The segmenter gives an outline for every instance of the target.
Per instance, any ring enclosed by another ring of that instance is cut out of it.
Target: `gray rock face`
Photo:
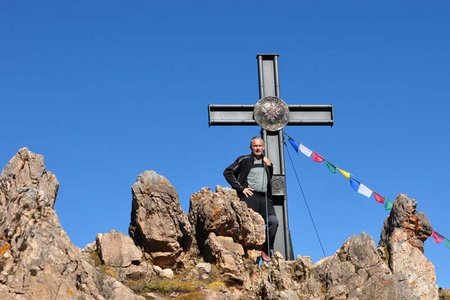
[[[133,198],[132,203],[131,221],[129,229],[130,235],[136,244],[144,249],[152,258],[154,264],[164,268],[175,266],[179,260],[180,255],[184,252],[188,252],[191,248],[193,239],[191,227],[187,217],[182,211],[176,191],[169,181],[164,177],[153,171],[145,171],[138,176],[137,181],[131,186]]]
[[[42,156],[33,153],[23,147],[7,164],[0,177],[0,254],[0,299],[136,299],[141,299],[119,282],[96,271],[92,266],[82,259],[81,251],[71,243],[65,232],[61,227],[58,218],[53,209],[58,189],[58,182],[55,176],[46,170]]]
[[[139,262],[142,257],[142,253],[135,245],[133,241],[130,237],[123,234],[114,230],[113,230],[106,234],[98,234],[96,238],[96,242],[100,257],[103,263],[108,266],[115,267],[128,267],[134,262]]]

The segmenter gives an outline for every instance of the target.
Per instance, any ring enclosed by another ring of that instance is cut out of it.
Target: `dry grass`
[[[158,279],[148,282],[143,288],[143,292],[156,292],[164,294],[179,293],[189,293],[197,291],[204,287],[198,281],[194,280],[185,281],[181,280],[173,279]]]
[[[225,282],[219,281],[215,281],[207,285],[207,288],[214,291],[219,291],[227,287],[226,286],[224,283]]]
[[[101,260],[97,251],[88,251],[89,255],[93,261],[95,267],[99,267],[102,263],[101,264]]]
[[[156,295],[167,296],[172,299],[185,300],[200,300],[207,299],[208,291],[220,291],[226,287],[225,283],[220,280],[220,273],[213,268],[212,272],[210,274],[209,279],[203,280],[188,274],[178,274],[174,279],[155,278],[149,281],[141,280],[128,280],[124,283],[137,294],[144,296],[148,299],[152,299],[150,295]]]

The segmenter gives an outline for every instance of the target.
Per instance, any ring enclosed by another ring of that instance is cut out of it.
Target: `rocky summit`
[[[128,235],[114,230],[98,234],[95,241],[81,249],[73,245],[60,223],[54,209],[59,185],[56,176],[47,170],[42,156],[23,148],[5,166],[0,177],[0,299],[279,299],[450,299],[448,290],[437,287],[434,266],[424,255],[424,241],[431,235],[432,227],[425,214],[416,211],[416,201],[402,194],[397,197],[390,214],[383,224],[379,246],[375,244],[373,238],[363,233],[352,235],[334,255],[313,263],[309,257],[298,256],[294,261],[287,261],[276,251],[270,261],[257,264],[264,238],[264,220],[238,199],[235,191],[217,186],[214,192],[206,187],[191,196],[189,213],[182,211],[176,190],[168,180],[154,171],[140,173],[131,188],[132,209]]]

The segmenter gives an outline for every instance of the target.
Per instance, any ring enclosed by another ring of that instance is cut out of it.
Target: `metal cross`
[[[284,139],[281,128],[285,125],[297,125],[301,126],[310,125],[333,125],[333,118],[332,105],[287,105],[279,98],[280,94],[278,70],[278,54],[257,54],[258,65],[259,93],[260,99],[256,105],[208,105],[209,126],[222,125],[261,125],[261,136],[266,144],[266,154],[273,164],[274,172],[272,180],[272,199],[279,222],[279,226],[275,241],[275,250],[280,251],[286,259],[293,260],[294,256],[288,221],[287,196],[286,189],[284,151],[283,147]],[[258,116],[261,112],[260,105],[262,101],[267,102],[262,121]],[[284,117],[282,110],[288,114],[287,120],[280,120]]]

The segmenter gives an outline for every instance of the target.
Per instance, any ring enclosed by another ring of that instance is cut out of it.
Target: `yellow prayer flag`
[[[350,175],[351,176],[349,172],[346,171],[339,168],[336,169],[345,177],[347,178],[345,179],[350,179]]]

